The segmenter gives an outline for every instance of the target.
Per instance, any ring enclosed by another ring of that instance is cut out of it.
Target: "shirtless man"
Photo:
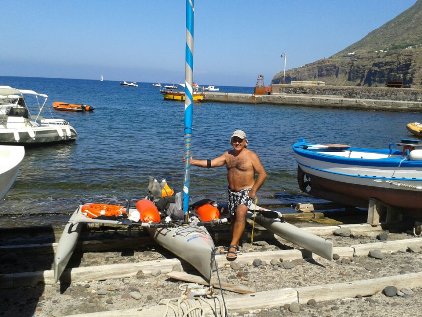
[[[227,260],[232,261],[236,259],[240,240],[245,228],[246,222],[246,215],[251,203],[255,200],[257,192],[264,182],[267,176],[264,168],[257,154],[247,148],[248,142],[245,131],[240,130],[235,130],[231,137],[231,141],[232,149],[211,160],[199,160],[191,158],[190,163],[195,166],[211,168],[216,167],[226,166],[227,170],[228,190],[228,208],[231,216],[232,224],[232,238],[227,255]]]

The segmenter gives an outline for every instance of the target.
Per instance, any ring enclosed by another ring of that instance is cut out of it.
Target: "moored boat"
[[[0,200],[4,197],[8,191],[12,186],[17,176],[19,167],[24,157],[25,151],[23,146],[12,146],[0,145]]]
[[[206,91],[213,92],[218,92],[220,89],[212,85],[208,85],[210,86],[204,87],[205,92]]]
[[[319,144],[309,143],[304,140],[299,140],[293,147],[294,155],[298,164],[298,183],[301,190],[311,195],[347,205],[363,207],[368,207],[369,199],[374,198],[388,205],[402,209],[413,215],[422,215],[422,144],[414,140],[404,140],[396,145],[401,149],[388,148],[382,149],[358,148],[340,144]]]
[[[134,87],[138,87],[138,84],[135,82],[124,81],[120,83],[120,85],[125,86]]]
[[[406,125],[406,128],[414,135],[418,137],[422,137],[422,123],[416,122],[411,122]]]
[[[92,106],[84,104],[76,104],[61,102],[53,102],[53,108],[56,110],[62,111],[81,112],[86,112],[93,111],[94,109]]]
[[[48,97],[46,94],[41,94],[31,90],[25,90],[17,89],[7,86],[0,86],[0,144],[11,145],[20,145],[29,146],[71,142],[76,140],[77,136],[76,130],[65,119],[42,118],[43,111]],[[38,113],[33,116],[30,109],[34,110],[35,106]],[[29,106],[28,99],[31,99],[35,105]]]
[[[185,93],[180,91],[164,91],[163,94],[164,100],[184,101],[185,101]],[[195,102],[199,102],[204,100],[204,95],[203,93],[195,92],[192,95],[194,103]]]

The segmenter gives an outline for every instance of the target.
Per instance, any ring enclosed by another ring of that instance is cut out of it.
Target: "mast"
[[[184,121],[185,159],[185,170],[183,190],[183,209],[186,223],[188,220],[188,213],[190,192],[190,169],[191,147],[192,130],[193,108],[193,91],[192,87],[193,79],[193,63],[194,41],[194,0],[186,0],[186,37],[185,60],[185,100]]]

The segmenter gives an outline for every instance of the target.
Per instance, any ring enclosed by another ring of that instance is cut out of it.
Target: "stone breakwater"
[[[329,86],[305,87],[307,86],[295,87],[291,86],[277,89],[277,85],[273,85],[273,93],[270,95],[262,95],[231,93],[205,93],[205,101],[213,102],[236,103],[269,104],[306,106],[311,107],[322,107],[346,109],[358,109],[372,111],[420,112],[422,112],[422,90],[410,89],[405,89],[354,87],[337,87]]]

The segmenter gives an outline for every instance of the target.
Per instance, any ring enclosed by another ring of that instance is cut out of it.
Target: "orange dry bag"
[[[199,217],[201,221],[205,221],[205,222],[219,219],[220,217],[220,213],[217,207],[214,206],[208,203],[206,203],[196,208],[196,212]]]
[[[84,215],[90,218],[96,218],[100,216],[111,217],[117,217],[126,214],[126,210],[123,206],[95,203],[87,203],[82,206],[81,211]]]
[[[140,221],[149,223],[151,222],[155,223],[159,223],[160,221],[160,214],[158,210],[158,209],[153,202],[147,199],[143,199],[136,202],[136,209],[139,211],[140,215]]]

